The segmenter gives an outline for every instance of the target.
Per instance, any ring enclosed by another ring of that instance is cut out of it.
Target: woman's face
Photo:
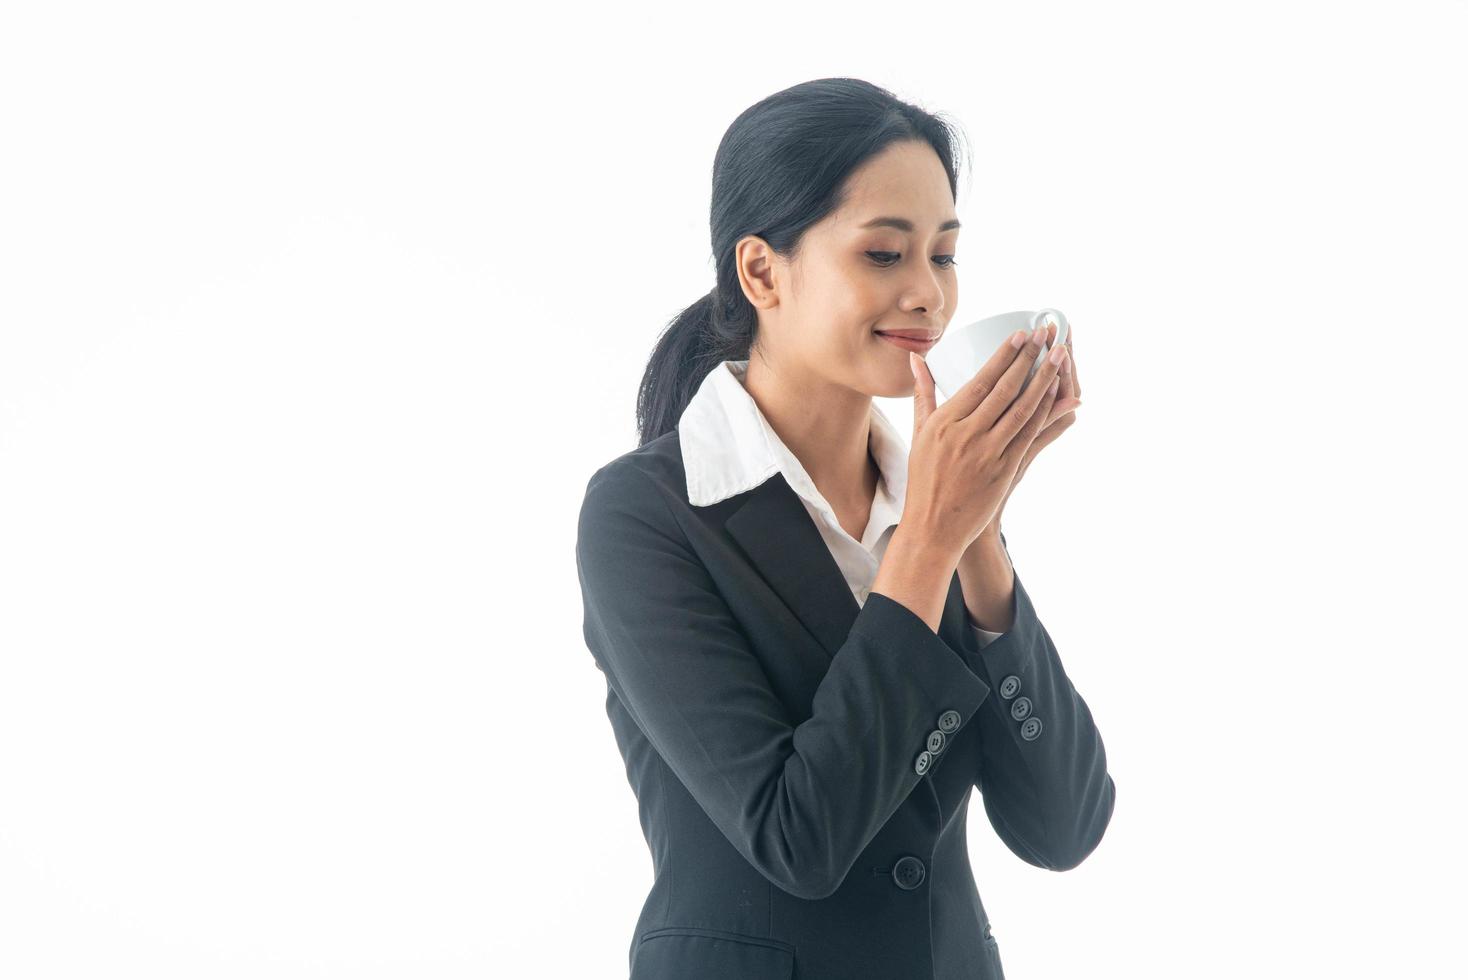
[[[808,230],[797,258],[790,264],[773,254],[767,281],[774,283],[759,310],[759,348],[774,365],[817,383],[824,381],[878,397],[912,396],[914,385],[908,351],[877,336],[877,330],[923,330],[942,335],[958,300],[957,272],[953,265],[959,232],[946,170],[928,143],[905,141],[890,146],[849,176],[847,202]],[[898,219],[892,224],[871,224],[878,219]]]

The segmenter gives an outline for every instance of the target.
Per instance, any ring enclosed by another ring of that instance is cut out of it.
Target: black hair
[[[660,336],[646,366],[638,394],[637,421],[641,446],[675,428],[686,406],[709,371],[726,359],[747,359],[756,337],[757,311],[743,294],[736,269],[735,244],[746,235],[759,235],[777,254],[793,260],[805,231],[842,204],[847,177],[864,162],[897,141],[924,141],[932,147],[948,172],[951,191],[957,199],[957,170],[954,158],[961,131],[943,117],[903,101],[885,89],[861,79],[838,77],[805,81],[769,96],[742,111],[723,135],[713,161],[710,233],[717,274],[715,288],[676,315]]]

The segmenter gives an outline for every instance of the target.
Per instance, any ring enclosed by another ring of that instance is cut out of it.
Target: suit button
[[[927,750],[931,755],[936,755],[942,752],[944,748],[946,737],[942,731],[935,729],[927,735]]]
[[[922,882],[925,876],[925,867],[922,861],[914,856],[904,856],[894,865],[893,874],[895,883],[900,887],[906,890],[916,889]]]
[[[1010,708],[1011,716],[1016,720],[1023,720],[1031,714],[1032,708],[1032,702],[1027,697],[1021,696],[1013,701]]]
[[[924,750],[920,752],[915,761],[915,771],[920,775],[926,773],[930,767],[933,758],[930,752]]]
[[[950,734],[960,726],[961,720],[961,716],[956,710],[947,710],[941,714],[937,722],[939,730],[944,734]]]
[[[1030,716],[1023,721],[1020,726],[1020,734],[1026,740],[1032,741],[1038,738],[1041,732],[1042,726],[1040,719],[1036,716]]]
[[[1002,680],[999,689],[1001,696],[1006,700],[1014,697],[1020,688],[1020,679],[1015,675],[1009,675]]]

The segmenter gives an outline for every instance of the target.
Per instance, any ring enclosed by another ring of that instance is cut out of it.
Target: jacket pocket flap
[[[695,977],[701,980],[792,980],[794,969],[794,947],[778,940],[718,930],[693,927],[666,927],[649,931],[638,943],[632,965],[631,980],[687,980]]]

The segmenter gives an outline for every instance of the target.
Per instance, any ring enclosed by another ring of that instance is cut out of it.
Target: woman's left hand
[[[1030,463],[1039,452],[1057,438],[1075,422],[1075,411],[1081,404],[1081,388],[1075,364],[1072,328],[1067,335],[1066,345],[1068,356],[1060,371],[1060,385],[1046,421],[1026,452],[1007,491],[986,531],[991,528],[997,533],[1005,504],[1025,473]],[[1058,325],[1047,325],[1047,352],[1053,345]]]

